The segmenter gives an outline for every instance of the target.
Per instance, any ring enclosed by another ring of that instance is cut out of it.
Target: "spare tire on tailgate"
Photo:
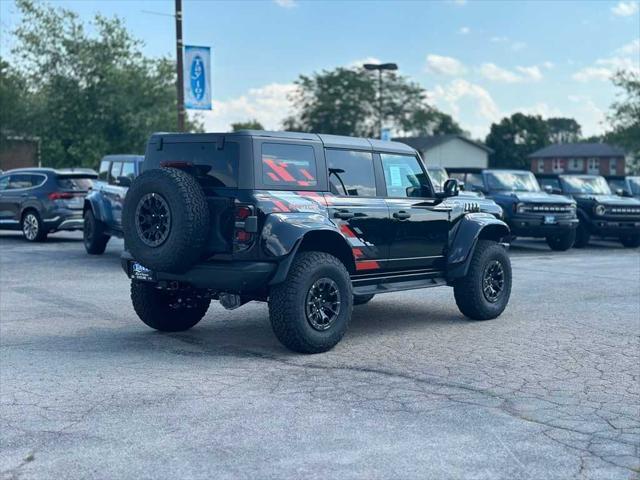
[[[184,273],[203,256],[209,228],[209,211],[206,199],[201,186],[192,175],[174,168],[161,168],[145,171],[135,179],[128,191],[123,210],[122,220],[125,245],[137,262],[152,270],[176,273]]]

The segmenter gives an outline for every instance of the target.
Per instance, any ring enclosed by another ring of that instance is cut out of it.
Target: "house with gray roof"
[[[419,151],[423,159],[428,166],[440,166],[445,168],[456,167],[463,167],[484,168],[488,168],[488,157],[492,150],[484,144],[474,141],[462,135],[451,134],[447,135],[428,136],[418,137],[398,137],[391,139],[394,141],[404,143],[414,148]]]
[[[569,143],[550,145],[528,155],[531,163],[531,171],[537,174],[560,174],[564,173],[587,174],[595,174],[609,176],[625,174],[625,151],[619,148],[605,143]]]

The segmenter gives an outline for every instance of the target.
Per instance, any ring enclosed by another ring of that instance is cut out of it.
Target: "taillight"
[[[74,194],[70,192],[53,192],[48,195],[49,199],[53,201],[54,200],[67,199],[72,199],[74,196]]]
[[[254,236],[253,234],[257,232],[257,218],[254,214],[254,210],[253,206],[245,205],[236,205],[234,216],[235,218],[235,231],[234,236],[235,250],[238,251],[247,249],[253,241]]]

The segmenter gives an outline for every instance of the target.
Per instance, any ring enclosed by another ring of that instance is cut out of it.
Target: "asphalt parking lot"
[[[450,288],[442,288],[383,295],[355,310],[349,333],[332,352],[313,356],[295,355],[282,348],[271,332],[266,305],[254,303],[232,312],[213,304],[202,323],[184,334],[163,334],[150,330],[137,319],[129,302],[128,281],[119,267],[120,240],[111,242],[104,257],[87,257],[78,234],[56,234],[46,244],[26,244],[17,233],[0,232],[0,478],[219,478],[485,479],[639,478],[640,464],[640,252],[602,243],[581,251],[551,253],[542,242],[520,242],[513,247],[514,283],[511,303],[502,318],[482,323],[465,320],[457,311]]]

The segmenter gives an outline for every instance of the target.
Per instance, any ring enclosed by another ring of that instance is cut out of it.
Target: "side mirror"
[[[118,185],[123,187],[127,187],[127,188],[131,186],[132,182],[131,178],[127,176],[118,176],[117,179],[117,183]]]
[[[459,192],[459,185],[457,179],[451,179],[446,180],[443,186],[442,197],[451,197],[458,196]]]
[[[543,188],[546,193],[550,194],[554,193],[554,190],[552,186],[550,185],[545,185]]]

